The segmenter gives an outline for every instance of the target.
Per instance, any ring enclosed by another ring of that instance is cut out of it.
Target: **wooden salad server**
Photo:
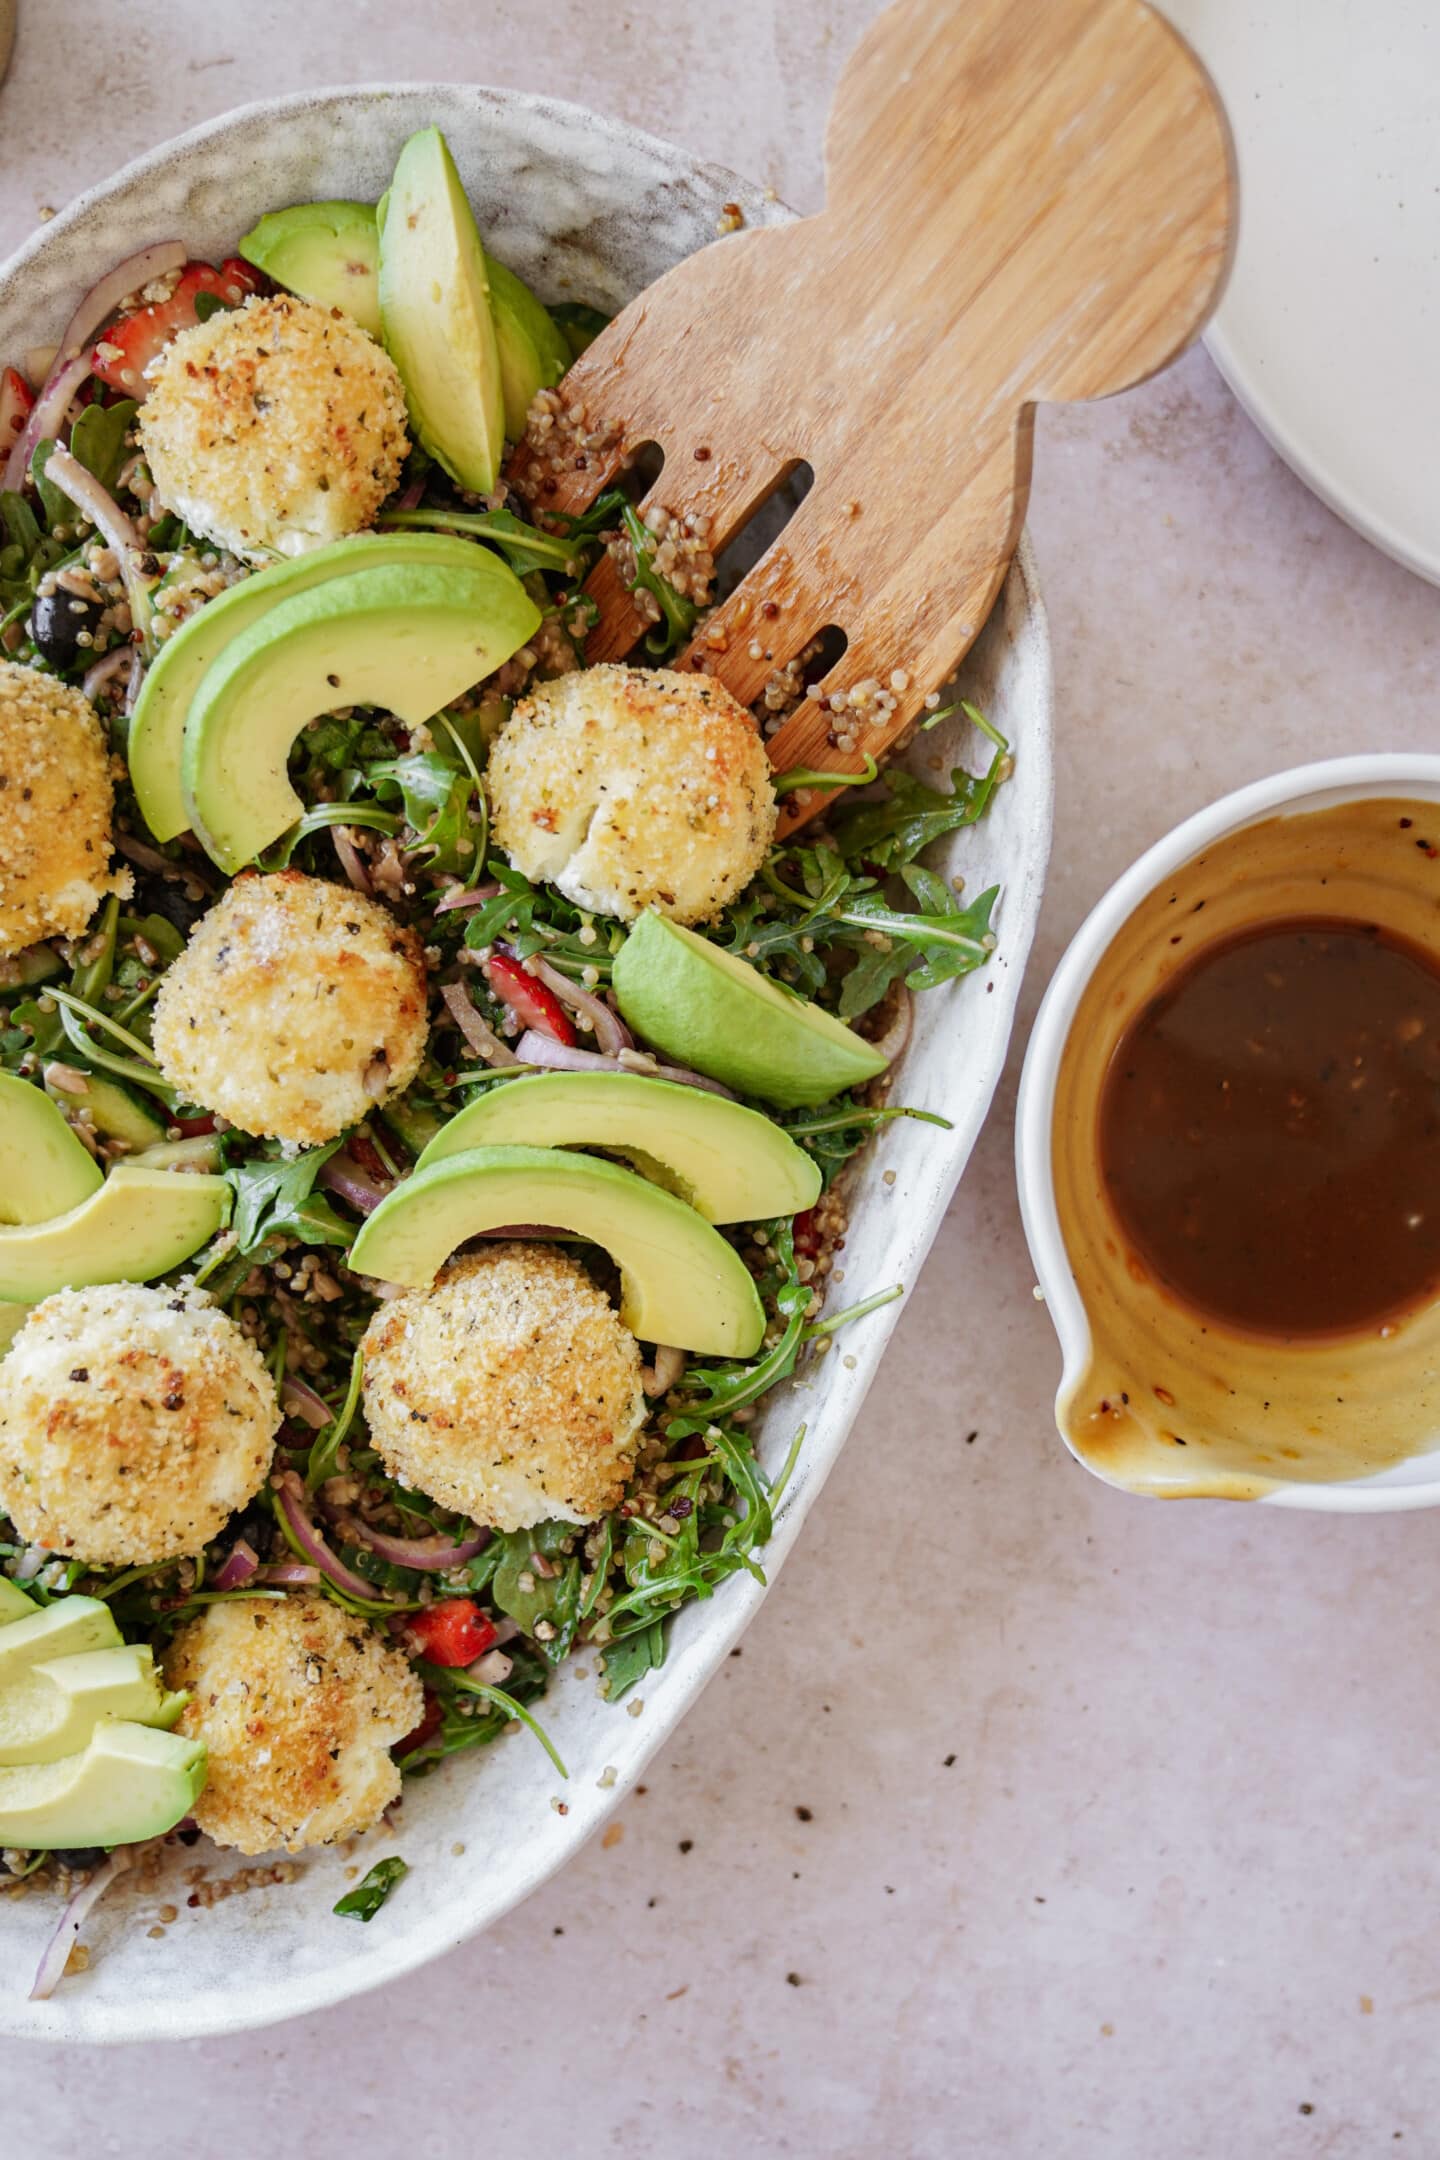
[[[849,643],[818,687],[849,710],[811,699],[790,715],[768,744],[775,767],[860,771],[908,729],[978,635],[1018,540],[1028,496],[1035,401],[1093,399],[1134,385],[1167,365],[1199,332],[1222,290],[1234,239],[1235,187],[1228,124],[1206,72],[1176,32],[1143,0],[899,0],[876,19],[844,71],[827,130],[827,207],[798,223],[725,236],[681,263],[633,301],[574,364],[557,392],[565,407],[543,448],[521,446],[507,476],[536,509],[580,514],[646,442],[660,445],[665,465],[642,506],[709,520],[708,545],[717,553],[802,460],[814,483],[786,527],[675,664],[708,669],[746,705],[823,630],[837,625]],[[588,580],[601,614],[586,649],[589,660],[622,658],[647,628],[608,555]],[[827,798],[817,789],[783,805],[782,830],[804,822]],[[894,705],[861,722],[850,694],[878,684]]]

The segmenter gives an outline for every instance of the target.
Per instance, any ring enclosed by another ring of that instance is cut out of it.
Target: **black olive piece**
[[[103,606],[58,587],[37,597],[30,616],[30,634],[40,654],[53,665],[62,668],[73,667],[83,654],[93,658],[91,647],[81,648],[78,643],[79,633],[88,632],[93,637],[99,627]]]

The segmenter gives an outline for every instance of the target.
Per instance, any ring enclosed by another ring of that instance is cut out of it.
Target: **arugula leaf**
[[[398,1855],[379,1860],[364,1877],[331,1908],[336,1915],[356,1918],[366,1924],[379,1911],[393,1890],[409,1872],[408,1864]]]
[[[544,1523],[491,1541],[501,1548],[491,1579],[492,1599],[497,1608],[515,1620],[527,1636],[534,1639],[536,1624],[543,1621],[555,1629],[554,1637],[536,1642],[536,1648],[553,1665],[561,1663],[572,1645],[580,1617],[580,1588],[582,1565],[578,1554],[565,1555],[563,1548],[576,1537],[576,1526],[562,1523]],[[538,1553],[549,1565],[558,1562],[554,1576],[547,1577],[534,1571],[533,1556]]]
[[[71,429],[70,452],[109,492],[113,490],[129,453],[126,440],[139,408],[134,400],[122,400],[110,407],[94,404],[85,407]]]
[[[0,520],[3,524],[7,546],[19,548],[23,560],[27,560],[41,544],[40,529],[28,504],[22,495],[12,490],[0,491]]]
[[[812,1296],[811,1287],[800,1280],[794,1246],[793,1219],[783,1218],[763,1226],[774,1259],[767,1283],[768,1301],[786,1322],[784,1332],[768,1352],[757,1359],[687,1367],[675,1391],[681,1406],[679,1414],[666,1419],[665,1434],[672,1441],[702,1433],[767,1392],[794,1369]]]
[[[865,1107],[856,1104],[851,1096],[845,1093],[815,1112],[804,1110],[780,1116],[777,1120],[808,1153],[819,1163],[827,1188],[847,1160],[858,1151],[878,1126],[898,1118],[912,1118],[950,1130],[950,1121],[938,1114],[902,1106]]]
[[[32,457],[31,470],[37,493],[44,511],[48,530],[53,533],[56,527],[73,523],[81,514],[67,496],[46,478],[45,472],[50,456],[58,445],[54,438],[47,438],[38,444]]]
[[[491,542],[512,569],[522,578],[536,571],[565,576],[578,568],[580,552],[572,535],[548,535],[506,510],[475,512],[428,507],[413,510],[384,512],[376,522],[386,529],[425,528],[453,531]]]
[[[644,590],[655,599],[661,610],[661,620],[645,638],[645,650],[653,658],[662,659],[676,652],[689,641],[698,613],[697,604],[676,591],[673,585],[653,567],[655,540],[633,506],[626,500],[621,515],[622,526],[634,550],[636,574],[630,588],[632,592]]]
[[[224,1173],[236,1194],[231,1225],[236,1242],[231,1249],[236,1256],[250,1254],[270,1238],[288,1234],[308,1244],[349,1245],[356,1228],[342,1219],[323,1196],[313,1191],[319,1171],[344,1143],[344,1136],[321,1147],[311,1149],[293,1159],[262,1157],[228,1168]]]
[[[605,1678],[605,1699],[612,1703],[618,1702],[646,1672],[663,1666],[668,1649],[663,1621],[658,1618],[644,1624],[637,1630],[606,1646],[599,1659]]]
[[[405,818],[418,835],[416,845],[427,851],[430,868],[452,874],[469,874],[477,857],[476,835],[468,816],[474,785],[466,773],[433,749],[379,762],[369,766],[369,778],[382,790],[388,787],[398,789],[404,805]]]

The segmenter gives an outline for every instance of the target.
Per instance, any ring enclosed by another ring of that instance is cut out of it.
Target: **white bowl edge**
[[[1261,778],[1201,809],[1151,846],[1111,885],[1076,931],[1046,990],[1027,1047],[1017,1102],[1016,1171],[1023,1225],[1040,1289],[1060,1343],[1063,1360],[1056,1405],[1079,1375],[1089,1354],[1090,1336],[1085,1310],[1065,1248],[1055,1201],[1051,1141],[1056,1079],[1073,1018],[1097,963],[1129,916],[1157,884],[1215,841],[1269,816],[1388,792],[1433,794],[1440,800],[1440,756],[1376,752],[1321,761]],[[1295,1482],[1265,1495],[1262,1504],[1330,1513],[1390,1513],[1440,1504],[1439,1454],[1416,1457],[1373,1478],[1322,1484]],[[1412,1475],[1418,1463],[1434,1461],[1437,1475],[1425,1482]]]
[[[328,1908],[345,1884],[338,1854],[310,1855],[302,1883],[229,1900],[150,1943],[128,1924],[121,1894],[86,1924],[92,1967],[41,2005],[20,2002],[24,1976],[59,1914],[50,1899],[30,1898],[9,1910],[0,2031],[60,2041],[117,2042],[226,2034],[322,2008],[413,1971],[500,1917],[555,1872],[613,1812],[742,1633],[765,1591],[746,1576],[678,1617],[666,1666],[646,1679],[642,1719],[595,1703],[592,1686],[562,1671],[542,1709],[573,1771],[566,1788],[526,1737],[452,1764],[407,1797],[400,1844],[413,1869],[404,1889],[370,1929],[332,1920]],[[378,192],[400,139],[433,120],[444,126],[496,250],[547,292],[616,300],[711,235],[720,203],[740,201],[749,223],[780,222],[790,214],[737,176],[624,126],[545,98],[466,85],[413,85],[306,92],[232,113],[146,155],[72,205],[0,268],[0,355],[54,335],[82,285],[131,248],[177,229],[198,254],[226,251],[258,211],[311,196]],[[1023,537],[1009,580],[961,679],[1016,740],[1017,769],[983,823],[954,838],[941,866],[1003,887],[997,922],[1001,944],[989,971],[923,1001],[898,1096],[954,1116],[950,1134],[904,1120],[886,1129],[883,1159],[870,1150],[856,1183],[845,1295],[915,1278],[978,1134],[1000,1075],[1045,881],[1052,815],[1052,682],[1048,638],[1033,557]],[[859,1412],[901,1308],[896,1302],[846,1336],[853,1367],[837,1356],[776,1393],[759,1433],[763,1456],[773,1466],[800,1417],[810,1434],[764,1561],[773,1581]],[[922,736],[926,752],[974,755],[967,734]],[[558,1819],[549,1802],[563,1789],[571,1812]],[[609,1764],[619,1773],[603,1792],[596,1777]],[[634,206],[649,191],[643,226]]]

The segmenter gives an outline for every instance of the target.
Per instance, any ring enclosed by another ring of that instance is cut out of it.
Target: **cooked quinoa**
[[[194,1820],[216,1843],[252,1856],[282,1846],[292,1852],[340,1839],[371,1827],[400,1791],[400,1771],[389,1750],[418,1724],[423,1712],[423,1690],[402,1649],[389,1644],[370,1623],[317,1596],[303,1593],[278,1599],[243,1598],[212,1604],[183,1626],[165,1654],[166,1685],[192,1693],[177,1730],[205,1741],[209,1752],[208,1780],[194,1807]]]
[[[548,879],[579,906],[629,921],[651,906],[684,925],[711,920],[756,873],[773,836],[777,811],[770,766],[753,718],[719,683],[704,675],[614,664],[589,668],[540,686],[519,704],[492,748],[488,773],[496,839],[528,879]]]
[[[80,690],[29,667],[0,659],[0,959],[44,938],[81,936],[105,894],[132,889],[128,871],[111,871],[113,790],[108,755],[97,714]]]
[[[427,1033],[424,961],[420,941],[379,902],[333,882],[290,871],[239,877],[195,927],[185,951],[167,972],[156,1002],[153,1041],[165,1077],[190,1099],[251,1134],[314,1145],[332,1138],[412,1080],[424,1054]]]
[[[579,1523],[596,1519],[620,1500],[645,1412],[639,1347],[601,1290],[576,1260],[554,1245],[504,1243],[454,1261],[431,1288],[398,1296],[378,1308],[363,1339],[365,1411],[373,1443],[393,1475],[480,1523],[511,1531],[553,1518]]]
[[[367,528],[397,480],[408,447],[404,395],[398,372],[386,352],[347,317],[280,293],[216,315],[178,334],[157,363],[139,418],[140,439],[160,500],[197,532],[250,561],[297,554]]]
[[[269,1468],[280,1414],[273,1383],[260,1355],[229,1316],[195,1287],[121,1283],[54,1294],[32,1310],[7,1354],[0,1403],[0,1503],[30,1543],[98,1563],[132,1565],[197,1553],[259,1489]]]

